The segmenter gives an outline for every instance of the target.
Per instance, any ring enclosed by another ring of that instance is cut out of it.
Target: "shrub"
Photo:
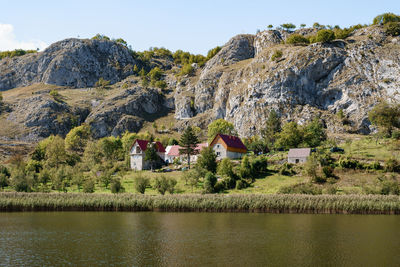
[[[233,165],[231,160],[228,158],[224,158],[218,165],[217,172],[219,175],[229,177],[234,177]]]
[[[373,24],[379,24],[383,25],[390,22],[400,22],[400,16],[397,15],[393,13],[386,13],[376,16],[373,20]]]
[[[315,195],[322,194],[322,189],[319,187],[310,183],[302,183],[298,184],[281,187],[278,192],[278,193],[285,194],[308,194]]]
[[[381,170],[382,168],[382,166],[381,166],[379,161],[374,161],[376,162],[370,163],[367,167],[367,169],[374,170]]]
[[[182,68],[179,74],[181,76],[187,75],[191,76],[193,74],[194,70],[191,64],[185,64]]]
[[[110,81],[109,80],[105,80],[105,79],[101,77],[95,84],[95,87],[104,88],[110,85]]]
[[[241,179],[239,180],[237,180],[236,183],[236,189],[240,190],[245,188],[249,186],[248,185],[246,181]]]
[[[50,91],[49,94],[52,98],[53,96],[53,99],[59,102],[61,101],[61,96],[58,91],[53,89],[53,90]]]
[[[214,151],[212,147],[206,147],[201,150],[201,151],[197,161],[197,165],[202,168],[213,173],[215,173],[217,170],[217,164],[216,160],[217,156]]]
[[[160,176],[155,178],[154,188],[162,195],[164,195],[166,192],[170,192],[168,193],[173,194],[175,189],[175,184],[176,186],[177,182],[176,180],[172,178],[168,178],[163,175]]]
[[[384,170],[386,172],[400,172],[400,165],[398,161],[394,158],[390,158],[385,161],[385,165]]]
[[[206,59],[207,61],[215,56],[222,48],[219,46],[216,47],[208,51]]]
[[[251,167],[253,174],[254,175],[256,176],[264,174],[268,172],[268,161],[267,157],[263,156],[259,156],[254,158],[251,160]]]
[[[95,189],[95,183],[93,179],[88,179],[88,181],[87,179],[83,185],[83,192],[86,193],[94,193]]]
[[[384,29],[385,33],[392,36],[399,36],[400,34],[400,22],[390,22],[386,24],[385,23]]]
[[[9,177],[5,175],[6,174],[0,172],[0,189],[3,189],[9,185],[10,181],[9,182]]]
[[[338,164],[340,167],[348,169],[356,169],[360,164],[358,160],[352,159],[348,157],[344,157],[339,159]]]
[[[333,41],[335,38],[335,34],[332,30],[322,29],[317,32],[316,36],[315,36],[310,39],[312,43],[318,42],[327,43]]]
[[[309,39],[303,36],[304,35],[296,34],[292,34],[286,39],[286,43],[289,44],[299,45],[300,44],[307,44],[309,43]]]
[[[333,173],[334,170],[335,169],[330,166],[323,166],[322,168],[322,172],[324,176],[325,179],[333,177],[335,177]]]
[[[136,176],[134,180],[134,186],[136,191],[142,194],[144,194],[146,189],[150,184],[150,183],[148,178],[143,176],[140,174]]]
[[[280,166],[279,169],[279,174],[287,176],[291,176],[296,174],[296,173],[293,168],[293,164],[291,164],[286,162]]]
[[[221,192],[222,192],[226,189],[227,189],[226,181],[224,180],[219,180],[221,181],[217,181],[214,187],[214,191],[218,193]]]
[[[273,61],[277,61],[275,60],[279,59],[283,56],[283,52],[280,50],[275,50],[271,57],[272,62]]]
[[[121,183],[120,179],[113,179],[111,183],[111,192],[114,193],[120,193],[125,191],[125,190]]]
[[[206,193],[214,193],[215,191],[215,186],[217,182],[217,178],[216,177],[213,173],[209,172],[207,172],[204,179],[204,188]]]
[[[157,81],[155,84],[155,86],[163,90],[167,88],[167,83],[164,81]]]

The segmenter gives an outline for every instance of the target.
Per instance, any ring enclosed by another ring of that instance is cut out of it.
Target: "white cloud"
[[[35,40],[21,41],[17,40],[15,35],[14,33],[14,29],[13,25],[9,24],[1,24],[0,22],[0,51],[12,50],[19,49],[24,49],[26,50],[31,49],[35,49],[40,48],[38,49],[42,50],[48,46],[46,43],[40,40]]]

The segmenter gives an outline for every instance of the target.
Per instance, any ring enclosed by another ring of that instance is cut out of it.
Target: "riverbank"
[[[400,214],[400,196],[367,195],[293,195],[275,194],[271,195],[261,194],[233,195],[169,195],[163,196],[157,195],[119,194],[95,194],[73,193],[26,193],[4,192],[0,194],[0,211],[4,212],[23,211],[151,211],[174,212],[255,212],[278,213],[299,213],[322,214]]]

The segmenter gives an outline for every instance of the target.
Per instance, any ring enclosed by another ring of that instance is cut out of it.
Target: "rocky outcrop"
[[[98,138],[110,135],[119,135],[125,132],[125,131],[136,132],[142,127],[144,121],[150,119],[155,116],[161,116],[163,113],[168,111],[164,104],[165,100],[164,96],[157,90],[148,88],[147,89],[137,86],[136,86],[108,98],[94,108],[86,119],[86,123],[92,126],[92,133],[95,138]]]
[[[90,111],[84,108],[72,107],[68,106],[66,103],[57,101],[46,95],[39,95],[20,100],[11,107],[11,111],[7,116],[7,120],[18,123],[24,126],[30,130],[23,136],[25,140],[36,140],[36,139],[58,134],[64,136],[69,132],[72,127],[80,124],[84,121]]]
[[[233,43],[245,40],[240,36],[231,39],[215,57],[208,62],[195,84],[188,83],[186,87],[180,89],[176,95],[176,113],[192,117],[193,124],[205,119],[203,115],[207,114],[208,120],[223,118],[233,122],[240,135],[247,136],[258,133],[263,126],[269,110],[273,109],[279,112],[283,120],[293,120],[303,123],[315,116],[323,117],[329,131],[337,131],[335,113],[342,109],[350,122],[351,132],[368,133],[371,129],[367,113],[381,99],[400,102],[400,59],[399,55],[400,45],[399,38],[387,37],[377,25],[359,30],[345,41],[337,41],[327,44],[317,43],[306,46],[296,46],[280,44],[284,38],[279,31],[267,31],[259,33],[254,37],[254,46],[238,46]],[[239,54],[248,56],[236,58],[227,62],[221,61],[230,50],[239,47],[241,50]],[[187,105],[188,91],[194,100],[195,112],[189,113]],[[283,53],[280,58],[272,61],[272,56],[277,49]],[[313,30],[302,29],[300,34],[306,35],[311,34]],[[247,35],[245,39],[253,39]]]
[[[30,85],[34,83],[43,83],[74,87],[86,87],[93,86],[100,77],[113,83],[117,82],[133,73],[133,67],[136,63],[129,51],[126,47],[113,41],[101,40],[77,39],[73,38],[54,43],[42,52],[11,58],[7,58],[0,60],[0,91],[18,87]]]

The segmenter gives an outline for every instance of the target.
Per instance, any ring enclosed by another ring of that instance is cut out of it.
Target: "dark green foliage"
[[[17,166],[17,168],[13,170],[11,177],[11,184],[15,191],[20,192],[31,192],[34,185],[34,178],[32,173],[27,172],[23,169],[19,167],[19,169]]]
[[[151,170],[152,169],[154,168],[156,163],[159,159],[159,156],[158,156],[155,144],[149,142],[146,150],[145,151],[145,155],[144,160],[148,162],[149,162]]]
[[[335,39],[345,39],[352,34],[355,30],[360,29],[366,26],[367,25],[356,24],[358,25],[354,25],[348,28],[341,29],[340,27],[335,27],[333,30],[335,34]]]
[[[296,34],[292,34],[286,39],[286,43],[289,44],[300,45],[305,44],[309,44],[309,39],[303,36],[304,35]]]
[[[123,147],[121,139],[117,137],[110,136],[102,139],[98,142],[100,142],[100,147],[101,151],[106,159],[117,161],[123,159],[124,155]]]
[[[319,30],[327,28],[324,26],[326,25],[322,25],[317,22],[316,21],[313,25],[313,28]]]
[[[201,150],[201,151],[197,161],[197,166],[206,170],[210,172],[215,173],[217,169],[217,164],[216,160],[217,156],[214,151],[212,147],[206,147]]]
[[[281,27],[285,29],[286,31],[290,31],[296,28],[296,26],[294,24],[290,23],[284,23],[286,24],[282,24]]]
[[[181,154],[185,154],[187,157],[188,164],[190,170],[190,156],[197,152],[196,151],[195,149],[198,142],[199,143],[198,137],[196,135],[192,127],[190,126],[189,125],[181,136],[179,143],[182,148],[178,150]]]
[[[279,59],[283,56],[283,52],[280,50],[275,50],[271,57],[271,60],[274,61],[278,60]]]
[[[390,22],[386,24],[385,23],[384,29],[385,33],[392,36],[399,36],[400,34],[400,22]]]
[[[239,176],[243,179],[247,179],[251,178],[251,180],[254,176],[254,174],[251,165],[249,157],[247,155],[245,156],[244,156],[241,162],[239,173]]]
[[[99,40],[110,40],[110,38],[104,35],[100,34],[96,34],[95,36],[90,39]]]
[[[210,142],[214,139],[217,134],[236,135],[236,132],[233,124],[223,119],[217,119],[208,125],[208,133],[207,131],[208,142]]]
[[[191,64],[187,63],[188,64],[184,64],[179,74],[181,76],[187,75],[192,76],[190,75],[194,74],[194,69]]]
[[[335,38],[335,34],[333,30],[323,29],[322,29],[317,32],[316,36],[313,36],[310,40],[310,42],[314,43],[317,42],[328,43],[334,40]]]
[[[209,50],[207,54],[206,60],[208,61],[209,60],[215,56],[221,49],[221,48],[222,47],[218,46],[214,48]]]
[[[83,192],[86,193],[94,193],[95,187],[95,181],[94,183],[93,179],[87,179],[83,185]]]
[[[177,50],[172,56],[174,60],[175,64],[190,65],[193,63],[196,63],[200,65],[201,66],[203,66],[208,59],[202,55],[194,55],[188,52],[185,52],[181,50]],[[211,55],[214,52],[211,52],[210,57]]]
[[[278,172],[279,170],[279,174],[287,176],[292,176],[296,174],[295,170],[293,168],[293,164],[285,162],[285,163],[280,166]]]
[[[393,13],[385,13],[377,16],[373,19],[373,24],[379,24],[383,25],[388,23],[391,22],[400,22],[400,16],[397,15]]]
[[[318,118],[315,118],[303,128],[303,141],[307,146],[312,147],[316,147],[320,145],[322,141],[326,140],[326,133],[324,128],[323,125]]]
[[[352,159],[349,157],[343,157],[338,160],[338,165],[343,168],[350,169],[360,169],[362,168],[362,164],[357,160],[356,159]]]
[[[227,177],[234,178],[235,176],[235,174],[233,170],[233,165],[232,161],[228,158],[224,158],[218,165],[217,172],[219,175]]]
[[[121,193],[125,191],[124,187],[123,187],[119,178],[115,178],[111,181],[111,185],[110,188],[112,193]]]
[[[1,165],[0,166],[0,189],[2,189],[10,185],[10,178],[11,174],[9,170],[5,166]]]
[[[239,190],[243,189],[248,187],[248,183],[244,180],[240,179],[241,180],[237,180],[236,183],[236,189]]]
[[[160,176],[155,178],[154,188],[162,195],[164,195],[166,192],[170,192],[168,193],[173,194],[175,189],[175,184],[176,186],[177,182],[176,180],[172,178],[168,178],[163,175]]]
[[[53,91],[52,89],[49,93],[49,95],[53,97],[54,100],[58,102],[62,102],[62,98],[58,91],[53,89]]]
[[[119,39],[112,40],[115,42],[122,45],[127,47],[128,46],[127,42],[123,39],[121,38],[117,38]]]
[[[310,183],[301,183],[299,184],[281,187],[279,190],[279,193],[282,194],[304,194],[317,195],[322,194],[322,189],[319,187]]]
[[[214,188],[217,182],[217,178],[216,177],[213,173],[209,172],[207,172],[204,179],[204,188],[206,193],[213,193],[215,192],[215,188]]]
[[[400,164],[398,160],[394,158],[390,158],[385,161],[384,171],[387,172],[400,172]]]
[[[9,51],[1,51],[0,54],[0,60],[7,57],[10,58],[21,56],[26,55],[24,54],[35,53],[38,51],[36,50],[31,50],[15,49],[17,50]]]
[[[374,107],[368,114],[371,123],[379,127],[380,131],[389,137],[392,135],[392,131],[396,128],[400,128],[400,105],[391,104],[385,103],[387,102],[382,102]]]
[[[275,143],[277,135],[281,130],[281,122],[279,117],[276,111],[274,110],[270,110],[270,111],[267,118],[265,127],[261,130],[261,136],[264,141],[268,147],[273,147]]]
[[[302,142],[302,132],[300,128],[295,122],[288,122],[283,126],[282,130],[278,135],[277,142],[276,140],[275,146],[279,148],[289,149],[290,148],[295,148],[299,146]]]
[[[90,131],[90,126],[84,124],[82,125],[74,128],[70,130],[70,132],[66,135],[65,140],[65,145],[66,149],[81,153],[83,153],[87,143],[89,140],[91,136]]]
[[[110,170],[106,170],[104,171],[100,174],[99,179],[98,177],[100,183],[107,189],[112,180],[112,171]]]
[[[150,186],[150,180],[146,177],[140,174],[135,177],[134,182],[135,190],[140,193],[143,194],[144,194],[147,187]]]
[[[267,157],[263,156],[260,156],[252,158],[251,163],[251,168],[254,176],[256,176],[264,174],[268,172],[268,161]]]
[[[168,145],[178,145],[179,144],[178,140],[174,139],[175,138],[170,138],[168,142]]]

